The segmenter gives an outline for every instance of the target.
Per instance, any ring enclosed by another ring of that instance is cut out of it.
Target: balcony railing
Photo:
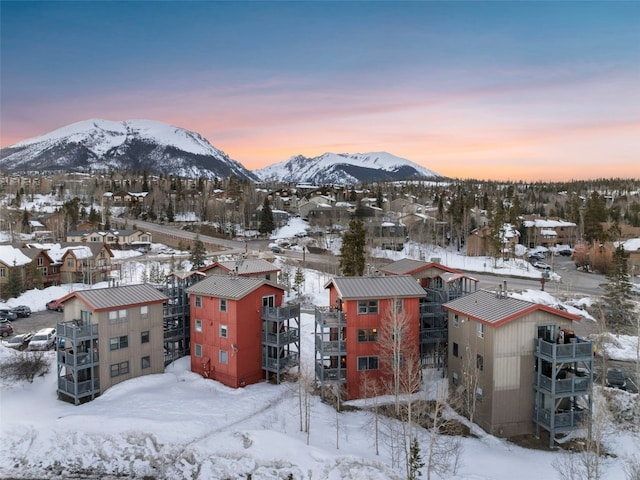
[[[78,319],[60,323],[57,324],[56,329],[58,338],[68,338],[74,340],[93,338],[97,338],[98,334],[98,324],[82,324],[82,320]]]
[[[300,305],[287,305],[289,306],[276,307],[272,307],[264,306],[262,312],[262,318],[266,320],[284,320],[292,318],[296,318],[300,316]]]
[[[421,329],[420,334],[420,343],[436,343],[446,341],[448,337],[448,330],[445,328],[430,328],[426,329]]]
[[[65,393],[75,398],[91,394],[95,394],[100,392],[99,380],[97,379],[79,382],[75,382],[64,377],[58,377],[58,391]]]
[[[344,312],[331,307],[316,307],[315,312],[315,320],[318,325],[327,326],[346,326],[346,316]]]
[[[536,339],[536,352],[541,355],[553,359],[564,361],[568,361],[588,358],[593,356],[593,343],[583,341],[574,343],[562,344],[558,344],[545,341],[542,339]]]
[[[274,345],[284,345],[296,342],[299,340],[299,335],[298,330],[291,329],[282,332],[276,333],[271,333],[263,332],[263,343]]]
[[[263,369],[274,372],[281,372],[286,369],[290,367],[294,366],[298,364],[298,354],[294,352],[288,354],[284,357],[272,358],[271,357],[263,358]]]
[[[69,350],[58,350],[57,355],[59,364],[72,367],[87,367],[97,365],[99,362],[99,356],[98,352],[88,353],[90,352],[78,353],[73,353]]]
[[[554,392],[557,394],[586,394],[591,388],[591,379],[588,377],[574,377],[554,380],[548,377],[540,375],[540,388],[550,393]],[[555,382],[555,390],[553,390],[554,386]]]
[[[316,378],[321,381],[329,381],[346,382],[346,368],[328,368],[319,363],[316,363],[315,368],[316,374]]]
[[[332,355],[339,354],[346,355],[346,341],[334,340],[324,341],[321,335],[316,335],[315,342],[316,351],[324,355]]]
[[[534,423],[538,423],[545,428],[550,428],[552,419],[554,423],[554,427],[556,431],[575,429],[583,425],[588,419],[588,412],[583,410],[573,410],[558,412],[554,414],[550,411],[545,409],[538,409],[534,408],[533,419]]]

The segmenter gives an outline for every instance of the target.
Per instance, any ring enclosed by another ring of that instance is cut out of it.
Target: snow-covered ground
[[[404,468],[393,467],[388,445],[381,441],[379,455],[375,454],[373,416],[364,411],[337,412],[317,397],[311,397],[310,435],[300,430],[300,411],[297,383],[276,385],[262,383],[235,390],[189,372],[189,359],[182,359],[169,366],[164,373],[135,379],[116,385],[94,401],[76,407],[56,399],[55,354],[48,351],[49,372],[30,383],[2,383],[0,393],[0,478],[87,478],[87,472],[93,472],[95,478],[111,478],[118,475],[164,479],[232,479],[243,478],[264,479],[406,479]],[[462,438],[462,461],[458,471],[442,478],[476,480],[529,480],[560,478],[551,463],[564,458],[562,452],[525,449],[487,434],[476,427],[472,429],[476,436]],[[604,460],[606,479],[625,479],[622,459],[640,451],[640,428],[634,429],[627,424],[614,425],[615,434],[606,436],[605,447],[619,458]],[[45,301],[62,296],[80,284],[31,291],[8,301],[10,306],[26,304],[35,311],[43,309]],[[329,275],[313,270],[305,270],[304,294],[313,305],[329,305],[328,293],[323,287]],[[313,315],[302,313],[301,346],[303,365],[311,365],[313,358]],[[557,306],[560,302],[546,292],[528,291],[519,294],[521,298]],[[624,360],[635,359],[634,336],[621,342],[614,354]],[[140,279],[150,266],[129,257],[127,279]],[[446,388],[446,383],[436,376],[428,376],[423,396],[432,399],[438,389]],[[597,387],[596,394],[606,391],[628,407],[637,395]],[[0,347],[0,362],[20,353]],[[441,262],[463,268],[452,254]],[[429,439],[428,431],[419,431],[419,439],[425,446]]]

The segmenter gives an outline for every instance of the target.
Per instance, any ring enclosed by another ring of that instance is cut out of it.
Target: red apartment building
[[[365,374],[373,381],[379,382],[389,373],[385,368],[384,348],[381,344],[386,326],[394,316],[403,316],[406,320],[403,347],[406,356],[419,357],[420,299],[425,296],[425,291],[411,275],[395,275],[397,276],[349,277],[337,277],[330,280],[324,287],[329,289],[331,307],[316,307],[315,320],[316,352],[315,363],[316,377],[322,387],[337,383],[344,384],[347,400],[362,398],[367,395],[363,388],[363,378]]]
[[[190,297],[191,345],[191,370],[205,377],[219,381],[225,385],[235,388],[259,382],[273,374],[279,382],[279,375],[286,369],[297,364],[299,352],[299,305],[282,306],[284,287],[263,278],[228,275],[211,275],[186,289]]]

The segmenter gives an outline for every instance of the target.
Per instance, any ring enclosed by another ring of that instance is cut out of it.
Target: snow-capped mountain
[[[317,184],[352,184],[365,182],[386,181],[441,177],[441,175],[418,165],[406,159],[384,152],[371,152],[373,153],[342,154],[326,153],[318,157],[310,158],[301,155],[295,156],[286,161],[271,165],[253,172],[264,181],[271,181],[291,183],[304,182],[309,182]]]
[[[145,170],[150,174],[171,174],[182,177],[226,178],[233,175],[242,179],[255,181],[259,179],[241,164],[210,144],[207,140],[197,133],[156,121],[145,120],[113,121],[93,119],[72,124],[41,136],[26,140],[0,150],[0,169],[10,172],[51,171],[73,172],[97,172]]]

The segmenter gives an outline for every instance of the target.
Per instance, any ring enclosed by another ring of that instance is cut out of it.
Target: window
[[[6,275],[6,269],[4,268],[0,268],[0,277],[5,277]]]
[[[484,338],[485,328],[484,329],[484,324],[480,323],[477,323],[477,336],[480,338]]]
[[[478,386],[476,389],[476,400],[479,402],[481,402],[483,398],[483,390],[482,388]]]
[[[452,382],[454,386],[457,386],[459,383],[459,378],[457,373],[455,372],[453,372],[452,375]]]
[[[227,299],[220,298],[220,311],[222,312],[226,312],[227,310]]]
[[[219,355],[219,360],[220,364],[228,364],[228,352],[225,350],[220,350]]]
[[[202,332],[202,327],[203,323],[201,319],[195,319],[195,324],[194,328],[196,332]]]
[[[396,313],[402,313],[403,309],[403,300],[401,299],[394,299],[393,304],[393,312]]]
[[[197,308],[201,308],[202,306],[202,296],[198,295],[196,295],[195,298],[195,307]]]
[[[459,328],[459,318],[458,314],[454,314],[454,319],[453,323],[455,328]]]
[[[378,333],[376,328],[371,328],[373,329],[359,329],[358,332],[358,342],[374,342],[378,340]]]
[[[265,307],[275,307],[275,296],[273,295],[269,295],[271,296],[266,296],[262,298],[262,306]]]
[[[110,338],[110,350],[116,350],[126,348],[128,347],[128,336],[118,336],[120,337],[116,337]]]
[[[148,318],[149,308],[148,306],[141,306],[140,309],[140,318]]]
[[[221,338],[228,338],[228,330],[227,325],[220,325],[219,332]]]
[[[362,300],[358,302],[358,314],[378,314],[378,300]]]
[[[67,266],[69,267],[73,267],[74,265],[74,260],[72,259],[68,259],[67,262]]]
[[[141,358],[141,368],[142,370],[147,369],[151,367],[151,363],[150,356],[146,356]]]
[[[111,377],[115,377],[127,374],[129,373],[129,362],[127,361],[123,361],[125,362],[122,362],[110,365],[110,375]]]
[[[38,257],[37,260],[37,266],[43,266],[44,264],[44,258],[40,257]]]
[[[367,357],[357,357],[357,368],[359,371],[370,370],[377,370],[378,368],[379,361],[377,356],[371,356]]]
[[[200,344],[195,344],[194,355],[197,357],[202,357],[202,345]]]
[[[459,348],[458,343],[454,342],[453,345],[453,355],[454,357],[458,357],[459,352]]]
[[[477,368],[479,371],[483,371],[484,364],[483,357],[483,356],[478,354],[477,357]]]
[[[110,311],[108,312],[108,316],[109,324],[114,324],[123,323],[127,321],[128,320],[127,311],[128,310],[122,309],[124,310]]]
[[[150,332],[148,331],[144,331],[142,332],[141,333],[141,344],[149,343],[150,341]]]

